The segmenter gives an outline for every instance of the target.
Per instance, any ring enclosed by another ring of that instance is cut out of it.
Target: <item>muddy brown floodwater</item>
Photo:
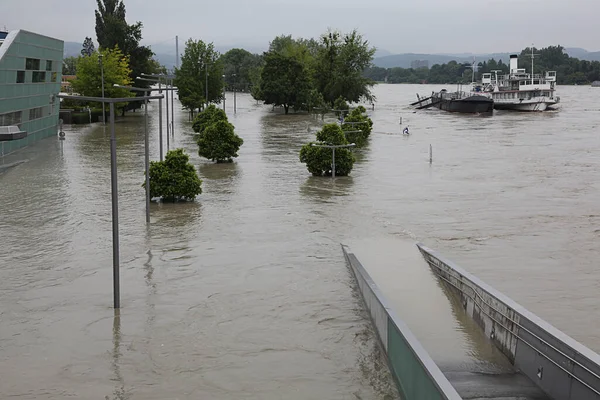
[[[375,128],[369,146],[360,153],[351,176],[333,179],[311,178],[297,157],[300,146],[311,139],[323,121],[304,115],[281,115],[243,95],[238,95],[238,115],[232,115],[231,93],[227,102],[230,119],[245,142],[235,163],[217,166],[199,158],[185,112],[176,112],[176,129],[170,145],[187,149],[203,180],[203,194],[191,204],[152,204],[150,227],[145,225],[143,179],[144,154],[141,112],[118,122],[122,310],[117,318],[112,309],[112,270],[109,131],[98,125],[67,128],[65,141],[49,139],[4,158],[0,163],[27,161],[0,174],[0,397],[27,399],[77,398],[142,399],[378,399],[393,398],[397,395],[341,253],[340,243],[383,238],[426,243],[596,351],[600,350],[599,315],[595,310],[600,290],[597,267],[600,233],[600,136],[600,111],[593,88],[560,87],[562,110],[536,114],[496,112],[492,117],[459,116],[437,110],[414,113],[406,106],[417,92],[425,94],[437,87],[418,85],[382,85],[375,88],[379,101],[372,115]],[[156,115],[151,120],[152,159],[158,159]],[[433,165],[428,162],[429,144],[433,146]],[[407,124],[412,134],[407,137],[400,133]]]

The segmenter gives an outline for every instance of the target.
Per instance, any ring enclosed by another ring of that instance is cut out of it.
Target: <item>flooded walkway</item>
[[[349,243],[351,249],[380,289],[397,316],[403,320],[463,399],[543,400],[550,399],[526,377],[518,373],[503,354],[485,336],[480,328],[465,312],[456,296],[434,276],[414,242],[382,237],[365,240],[355,240]]]

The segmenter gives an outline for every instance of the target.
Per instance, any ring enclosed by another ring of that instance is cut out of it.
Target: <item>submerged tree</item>
[[[149,169],[150,193],[150,198],[159,197],[166,201],[194,200],[196,196],[202,193],[201,185],[202,183],[193,165],[189,161],[189,156],[184,153],[183,149],[176,149],[168,152],[164,161],[158,161],[152,162]],[[145,187],[145,183],[141,187]]]
[[[199,148],[199,155],[218,163],[227,162],[232,162],[232,158],[238,157],[238,152],[244,140],[234,133],[234,126],[225,120],[220,120],[205,128],[203,133],[199,134],[197,141]]]
[[[114,86],[115,84],[126,86],[131,84],[130,73],[128,58],[117,48],[113,49],[103,49],[94,53],[88,57],[78,57],[76,67],[76,79],[72,81],[72,85],[73,91],[81,95],[95,97],[102,97],[102,84],[99,57],[102,53],[103,59],[105,97],[120,98],[135,96],[130,90],[119,88]],[[116,107],[120,109],[125,107],[127,103],[117,103]]]
[[[355,143],[357,147],[363,147],[366,143],[372,130],[373,122],[366,114],[366,110],[363,106],[359,106],[350,112],[350,114],[343,120],[342,128],[348,142]]]
[[[201,134],[204,132],[207,127],[217,122],[222,120],[227,122],[227,117],[225,112],[221,109],[217,108],[215,105],[211,104],[204,110],[197,115],[193,123],[192,127],[195,132]]]
[[[321,36],[321,45],[318,53],[314,76],[316,87],[328,103],[332,105],[340,96],[352,103],[359,102],[362,98],[372,102],[375,98],[370,91],[375,82],[363,76],[364,70],[370,66],[376,50],[355,30],[347,34],[342,34],[337,31],[330,31]]]
[[[184,108],[193,111],[201,109],[205,103],[216,103],[221,101],[223,97],[223,65],[219,54],[214,48],[212,43],[207,44],[200,40],[195,41],[191,39],[186,42],[185,50],[181,60],[181,66],[175,72],[175,84],[178,88],[179,98]],[[208,93],[208,99],[205,97]]]
[[[328,148],[313,146],[313,144],[324,145],[344,145],[349,144],[339,124],[326,124],[316,135],[317,142],[312,142],[305,145],[301,148],[299,156],[300,161],[306,164],[308,171],[314,176],[332,176],[333,156],[332,149]],[[337,148],[335,154],[336,176],[346,176],[351,172],[355,160],[354,155],[350,149],[346,148]]]
[[[264,66],[261,73],[260,98],[266,104],[272,104],[276,106],[283,106],[286,115],[291,107],[297,109],[301,108],[308,103],[309,96],[311,88],[310,79],[307,66],[294,56],[287,56],[278,52],[269,52],[264,54]]]

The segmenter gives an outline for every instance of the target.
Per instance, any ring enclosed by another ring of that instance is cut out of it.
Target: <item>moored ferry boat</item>
[[[498,75],[498,71],[494,71],[482,74],[482,91],[493,99],[495,109],[499,109],[525,111],[543,111],[558,103],[561,99],[555,94],[556,76],[556,71],[549,71],[544,74],[529,74],[523,69],[518,68],[518,55],[510,55],[510,73],[505,75]]]

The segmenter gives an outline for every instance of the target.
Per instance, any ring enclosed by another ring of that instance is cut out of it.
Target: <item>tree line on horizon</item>
[[[470,83],[472,79],[472,65],[468,63],[460,63],[456,61],[452,61],[442,64],[436,64],[429,68],[420,68],[416,69],[398,67],[386,68],[371,66],[364,71],[364,76],[377,82],[398,83],[414,83],[447,84]],[[557,71],[557,84],[571,85],[576,84],[581,85],[588,84],[594,81],[600,80],[600,62],[583,60],[568,55],[563,47],[559,45],[540,49],[534,48],[534,73],[539,74],[548,71]],[[509,72],[509,64],[500,60],[491,59],[477,63],[475,78],[481,81],[481,74],[501,69],[505,74]],[[527,72],[531,72],[531,47],[526,47],[519,55],[519,68],[525,68]]]

